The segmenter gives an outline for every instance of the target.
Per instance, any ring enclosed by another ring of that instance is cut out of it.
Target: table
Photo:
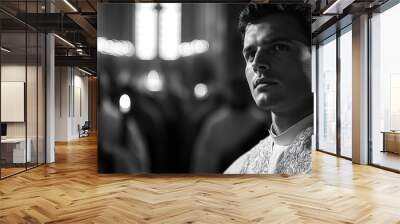
[[[398,154],[400,154],[400,131],[384,131],[380,132],[383,133],[383,151],[381,152],[390,152]]]

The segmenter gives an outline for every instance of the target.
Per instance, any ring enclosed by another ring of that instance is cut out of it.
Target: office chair
[[[89,134],[90,124],[89,126],[89,121],[85,121],[84,126],[83,124],[81,128],[79,124],[78,126],[79,136],[79,138],[82,137],[87,137]]]

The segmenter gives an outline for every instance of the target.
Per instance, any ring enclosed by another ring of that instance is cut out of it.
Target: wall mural
[[[307,174],[311,172],[311,140],[313,133],[313,94],[311,90],[311,9],[305,4],[237,4],[203,3],[138,3],[126,4],[98,3],[98,75],[99,79],[98,132],[98,173],[120,173],[141,174],[145,173],[246,174],[284,174],[288,175]]]

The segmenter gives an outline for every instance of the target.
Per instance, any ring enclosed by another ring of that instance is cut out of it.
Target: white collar
[[[291,144],[300,132],[308,127],[312,127],[313,125],[313,114],[310,114],[290,127],[286,130],[278,135],[275,134],[273,130],[272,125],[271,126],[269,130],[270,135],[274,143],[281,146],[286,146]]]

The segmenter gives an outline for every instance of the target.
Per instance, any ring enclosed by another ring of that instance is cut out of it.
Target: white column
[[[47,34],[46,39],[46,45],[47,49],[46,56],[47,63],[46,82],[47,91],[46,92],[46,101],[47,105],[46,110],[46,144],[47,148],[46,149],[46,163],[50,163],[55,161],[54,137],[55,133],[55,68],[55,63],[54,46],[55,48],[54,41],[54,34]]]
[[[54,34],[50,33],[46,35],[46,97],[46,163],[50,163],[55,162],[55,147],[54,143],[55,129],[55,49]],[[48,0],[46,6],[49,12],[53,12],[54,8],[53,4]]]

